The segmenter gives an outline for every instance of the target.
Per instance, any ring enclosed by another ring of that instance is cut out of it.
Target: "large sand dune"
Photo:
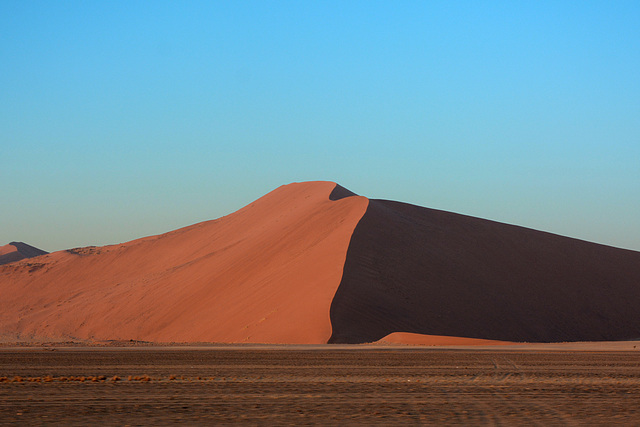
[[[330,182],[308,182],[282,186],[242,209],[223,218],[118,245],[70,249],[0,266],[0,341],[101,340],[140,340],[161,342],[356,343],[379,341],[414,344],[487,344],[499,341],[576,341],[640,339],[640,253],[604,246],[505,224],[394,202],[366,199]]]

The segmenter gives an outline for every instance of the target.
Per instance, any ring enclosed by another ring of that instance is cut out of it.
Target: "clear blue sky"
[[[16,239],[50,251],[79,246],[111,244],[166,231],[230,213],[280,185],[294,181],[331,180],[367,197],[392,199],[520,225],[640,251],[640,1],[301,1],[281,2],[259,1],[5,1],[0,2],[0,201],[0,245]]]

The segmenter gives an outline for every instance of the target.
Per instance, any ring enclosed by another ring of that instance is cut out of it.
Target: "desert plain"
[[[221,424],[276,425],[334,424],[427,425],[431,424],[488,425],[581,425],[638,424],[640,418],[640,342],[619,342],[615,343],[535,344],[488,346],[307,345],[216,345],[164,346],[137,344],[86,347],[61,344],[28,347],[6,346],[0,349],[0,424],[40,425],[53,423],[71,425],[104,424],[108,425]]]

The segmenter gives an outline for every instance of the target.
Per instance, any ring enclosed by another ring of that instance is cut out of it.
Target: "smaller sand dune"
[[[0,247],[0,265],[18,261],[27,258],[31,258],[49,253],[37,248],[21,242],[12,242],[8,244]]]
[[[471,346],[502,345],[511,344],[510,342],[493,340],[459,337],[450,336],[430,335],[402,332],[396,332],[388,335],[376,342],[380,344],[394,344],[417,345],[448,346],[456,346],[460,345],[465,346]]]

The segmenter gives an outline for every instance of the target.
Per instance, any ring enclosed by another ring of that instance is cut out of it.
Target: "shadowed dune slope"
[[[505,224],[391,201],[371,200],[366,212],[353,233],[346,259],[342,280],[331,306],[332,337],[329,342],[340,343],[374,342],[394,332],[513,341],[544,342],[621,340],[640,338],[640,252],[625,250]],[[403,336],[394,335],[395,340],[402,342]]]
[[[37,257],[49,253],[42,250],[21,242],[12,242],[8,244],[0,247],[0,265],[7,264],[27,258]]]
[[[329,306],[339,284],[351,234],[367,208],[368,200],[363,197],[346,197],[349,193],[332,182],[310,182],[284,185],[236,212],[220,219],[197,224],[158,236],[149,237],[118,245],[72,249],[43,256],[32,262],[22,261],[0,267],[0,339],[17,341],[59,339],[130,340],[199,342],[326,343],[331,334]]]

